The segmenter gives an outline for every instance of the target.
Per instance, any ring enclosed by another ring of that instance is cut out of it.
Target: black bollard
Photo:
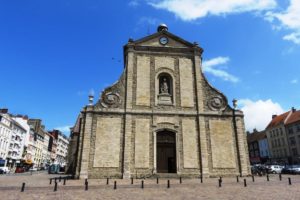
[[[52,179],[50,179],[50,184],[49,182],[50,186],[52,183]]]
[[[55,176],[55,182],[57,182],[57,178]]]
[[[292,184],[290,176],[288,179],[289,183],[289,185],[293,185]]]
[[[118,189],[117,188],[117,181],[114,181],[114,190]]]
[[[280,172],[279,176],[279,180],[282,181],[282,174]]]
[[[255,179],[253,175],[252,176],[252,181],[255,182]]]
[[[220,180],[222,184],[222,177],[220,177]]]
[[[22,183],[21,192],[24,192],[25,190],[25,183]]]
[[[170,188],[170,180],[168,180],[167,184],[167,188]]]
[[[236,176],[236,179],[238,183],[239,181],[239,176]]]
[[[244,187],[247,187],[247,181],[248,180],[244,179]]]
[[[180,184],[182,184],[182,177],[180,177]]]
[[[221,177],[218,181],[219,185],[219,187],[222,187],[222,182]]]
[[[64,185],[66,185],[66,179],[65,177],[63,184]]]
[[[54,188],[54,192],[58,191],[57,190],[57,182],[55,182]]]
[[[141,188],[144,189],[144,181],[142,180],[141,184]]]
[[[109,185],[109,178],[107,178],[106,186],[107,185]]]
[[[59,178],[59,182],[61,182],[61,175]]]
[[[133,178],[131,178],[131,185],[133,185]]]
[[[88,182],[86,180],[85,185],[85,191],[88,191]]]
[[[200,182],[203,183],[203,176],[201,174],[200,178]]]
[[[159,178],[157,176],[157,184],[159,184]]]
[[[269,174],[267,174],[267,181],[271,181],[269,179]]]

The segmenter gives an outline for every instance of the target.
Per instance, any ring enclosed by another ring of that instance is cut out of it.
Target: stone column
[[[246,176],[250,174],[250,164],[249,160],[248,149],[247,144],[245,131],[244,122],[243,116],[239,116],[239,111],[237,111],[236,121],[237,131],[238,138],[237,138],[240,151],[238,152],[241,154],[239,154],[241,165],[241,174],[242,176]]]
[[[89,156],[90,152],[90,148],[92,129],[92,113],[88,112],[93,110],[93,108],[92,106],[88,106],[86,110],[85,125],[83,129],[84,129],[83,141],[82,150],[81,165],[80,173],[79,177],[80,179],[84,179],[88,178],[88,174],[89,162],[90,158]]]
[[[131,173],[132,147],[131,143],[132,133],[132,115],[128,114],[127,113],[127,112],[132,110],[133,94],[133,84],[134,62],[135,57],[134,56],[134,51],[132,47],[128,46],[127,53],[128,51],[127,58],[127,64],[126,68],[127,72],[126,79],[126,101],[125,110],[123,136],[123,146],[124,144],[123,149],[124,153],[123,154],[124,158],[122,158],[123,160],[123,178],[131,178]]]
[[[125,138],[122,138],[125,140],[124,149],[124,158],[123,178],[131,178],[132,171],[131,173],[132,165],[131,167],[132,155],[133,152],[131,140],[132,138],[132,115],[130,115],[126,114],[125,119],[125,125],[124,123],[125,129],[124,128],[125,134]]]

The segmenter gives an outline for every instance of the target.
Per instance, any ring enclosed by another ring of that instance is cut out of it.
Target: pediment
[[[190,48],[195,46],[195,45],[167,31],[161,31],[156,33],[138,40],[132,42],[137,46],[145,46],[162,47],[166,47],[185,48]],[[167,44],[164,45],[160,43],[160,38],[164,38],[163,37],[167,38],[168,40]]]

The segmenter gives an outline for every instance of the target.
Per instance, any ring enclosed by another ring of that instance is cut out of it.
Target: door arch
[[[158,132],[157,133],[156,147],[157,149],[156,153],[157,173],[177,173],[176,144],[176,133],[167,130],[163,130]]]

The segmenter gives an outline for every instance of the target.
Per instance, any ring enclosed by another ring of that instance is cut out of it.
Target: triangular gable
[[[163,47],[161,46],[168,47],[179,47],[183,48],[183,47],[187,48],[192,47],[195,45],[167,31],[161,31],[156,33],[140,39],[132,42],[135,43],[133,44],[140,46],[152,46]],[[159,39],[162,37],[167,37],[168,39],[168,43],[165,45],[160,44]]]

